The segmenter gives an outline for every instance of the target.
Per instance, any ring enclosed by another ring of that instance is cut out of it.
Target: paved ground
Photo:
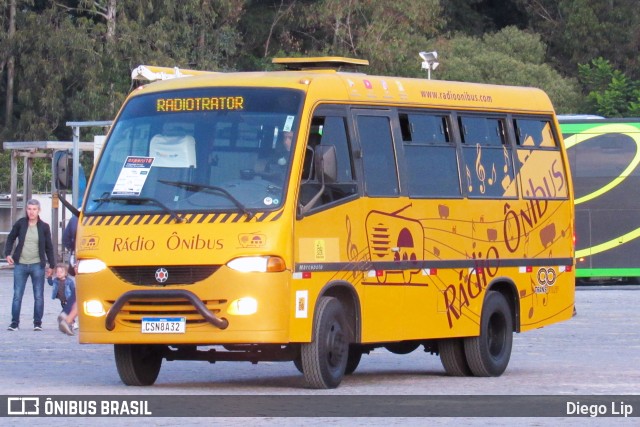
[[[446,376],[438,358],[418,350],[406,356],[393,355],[385,350],[377,350],[364,357],[356,373],[346,378],[337,390],[312,390],[304,388],[303,380],[291,363],[261,363],[257,365],[246,363],[165,362],[155,387],[141,388],[123,386],[115,369],[111,346],[78,344],[76,338],[63,335],[57,330],[56,317],[59,312],[59,301],[50,299],[50,289],[46,284],[44,332],[31,331],[33,304],[31,288],[26,289],[22,310],[22,329],[15,332],[5,331],[9,323],[12,292],[12,270],[0,270],[0,334],[3,347],[0,356],[0,394],[21,395],[343,395],[512,395],[603,395],[640,394],[640,286],[579,288],[576,295],[578,315],[567,322],[516,336],[511,361],[506,373],[498,378],[454,378]],[[400,422],[405,425],[425,425],[425,420],[413,418],[398,419],[370,418],[275,418],[187,419],[153,418],[150,425],[202,425],[216,423],[254,425],[386,425]],[[525,425],[554,425],[551,419],[458,419],[438,418],[427,420],[431,425],[485,424],[511,425],[515,422]],[[72,420],[80,425],[125,425],[134,420],[96,418]],[[63,419],[40,418],[30,420],[32,425],[63,425]],[[584,419],[562,419],[564,425],[582,425]],[[612,422],[632,425],[629,420],[608,419],[607,424]],[[10,424],[23,425],[24,419],[10,419]]]

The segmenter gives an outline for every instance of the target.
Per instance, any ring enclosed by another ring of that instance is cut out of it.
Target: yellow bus
[[[366,60],[330,57],[273,59],[285,69],[271,72],[195,73],[142,85],[131,93],[114,122],[87,188],[79,221],[76,252],[81,343],[113,344],[117,371],[126,385],[153,385],[164,360],[239,361],[293,361],[310,388],[334,388],[357,368],[362,356],[380,347],[401,355],[421,347],[439,356],[447,374],[458,376],[500,376],[508,366],[514,334],[569,319],[574,312],[574,220],[571,177],[554,110],[547,96],[537,89],[367,75],[351,69],[368,65]]]

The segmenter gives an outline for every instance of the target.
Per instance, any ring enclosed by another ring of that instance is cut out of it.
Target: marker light
[[[106,264],[102,261],[97,259],[84,259],[78,261],[77,270],[76,269],[77,274],[95,273],[103,270],[107,268]]]
[[[86,315],[94,317],[100,317],[106,314],[104,307],[101,302],[102,301],[96,300],[88,300],[83,303],[84,307],[84,311]]]
[[[252,256],[250,257],[242,257],[234,259],[228,262],[227,266],[232,269],[241,272],[281,272],[285,270],[286,266],[284,261],[282,258],[273,256]]]
[[[227,310],[228,314],[233,315],[251,315],[257,313],[258,304],[257,300],[253,298],[249,297],[245,297],[232,301],[229,305]]]

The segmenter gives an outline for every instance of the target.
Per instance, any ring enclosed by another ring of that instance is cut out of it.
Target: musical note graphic
[[[476,230],[475,221],[472,217],[471,226],[471,232],[472,248],[474,248],[475,250],[476,245],[476,241],[474,237],[474,234]]]
[[[530,241],[530,234],[529,232],[525,232],[524,234],[525,238],[523,248],[523,257],[526,258],[528,257],[527,253],[528,253]]]
[[[482,151],[480,144],[476,145],[477,156],[475,164],[476,170],[476,175],[480,183],[479,187],[481,195],[485,193],[485,186],[484,182],[486,178],[485,168],[481,161]]]
[[[347,253],[348,259],[352,262],[358,262],[359,252],[356,244],[352,242],[352,228],[350,219],[348,215],[346,217],[347,241]],[[358,275],[354,268],[353,275],[354,278]]]
[[[489,185],[493,185],[494,182],[496,182],[497,173],[496,172],[495,164],[496,163],[492,164],[492,169],[491,176],[487,181]]]

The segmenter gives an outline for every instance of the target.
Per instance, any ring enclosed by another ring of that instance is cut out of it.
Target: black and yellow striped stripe
[[[278,220],[282,214],[282,210],[274,212],[255,212],[250,218],[247,214],[240,212],[206,213],[195,213],[180,215],[186,223],[208,224],[245,223],[252,223],[269,222]],[[85,216],[82,221],[82,226],[126,226],[147,225],[170,224],[175,222],[175,217],[168,214],[133,214],[131,215],[105,215]]]

